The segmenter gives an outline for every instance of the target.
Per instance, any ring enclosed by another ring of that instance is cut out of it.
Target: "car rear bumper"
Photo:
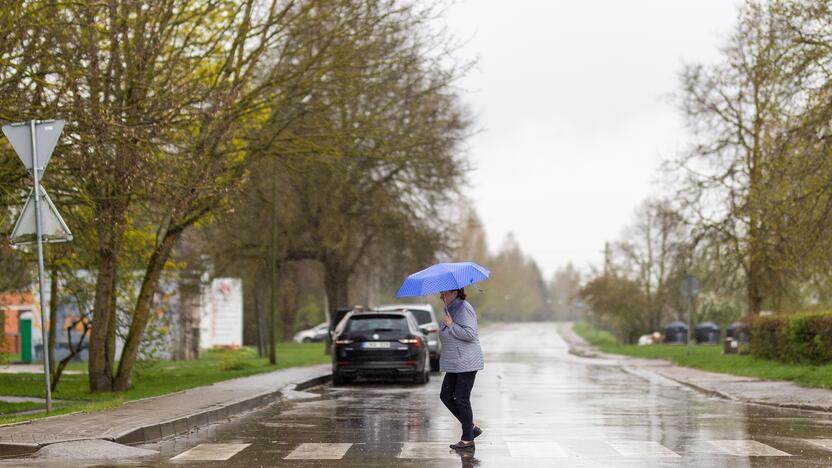
[[[333,372],[337,372],[343,375],[360,375],[365,376],[380,375],[412,375],[423,371],[419,361],[406,360],[406,361],[368,362],[341,362],[333,365]]]

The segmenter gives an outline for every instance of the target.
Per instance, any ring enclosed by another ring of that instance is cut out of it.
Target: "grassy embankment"
[[[68,404],[56,405],[51,415],[63,414],[81,411],[91,411],[119,406],[128,401],[171,393],[230,379],[268,372],[285,368],[319,364],[330,362],[330,356],[325,355],[323,343],[297,343],[290,342],[278,344],[277,365],[269,365],[268,358],[258,358],[255,350],[245,349],[234,351],[213,351],[203,352],[199,360],[189,361],[158,361],[140,364],[134,372],[133,388],[124,392],[106,393],[89,393],[86,363],[72,363],[66,369],[85,372],[81,374],[63,374],[56,391],[51,396],[56,400],[69,400]],[[0,374],[0,396],[14,396],[44,397],[43,374],[19,374]],[[45,417],[43,413],[24,415],[13,415],[9,413],[44,407],[41,405],[0,403],[0,425]]]
[[[792,381],[804,386],[832,389],[832,364],[818,365],[789,364],[755,358],[749,355],[722,354],[722,346],[693,345],[689,356],[685,345],[656,345],[642,346],[621,344],[608,332],[596,329],[586,322],[577,322],[573,328],[576,333],[605,353],[616,354],[642,358],[665,359],[679,365],[708,371],[773,380],[781,380]]]

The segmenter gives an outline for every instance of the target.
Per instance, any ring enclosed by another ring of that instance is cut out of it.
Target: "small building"
[[[5,293],[0,293],[0,313],[2,313],[2,329],[4,336],[0,343],[0,352],[17,354],[22,352],[23,342],[24,337],[29,339],[28,344],[29,348],[28,353],[30,356],[32,351],[31,335],[34,329],[34,325],[31,320],[32,312],[35,308],[33,297],[30,292],[9,292]],[[21,328],[21,317],[29,320],[24,320],[25,330]]]

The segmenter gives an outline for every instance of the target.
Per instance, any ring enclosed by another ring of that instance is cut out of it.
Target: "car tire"
[[[421,385],[429,382],[430,376],[429,360],[426,357],[422,373],[417,374],[414,378],[414,382]]]
[[[312,341],[312,339],[308,337],[304,337],[302,340],[303,343],[311,343]]]
[[[333,386],[340,386],[344,385],[347,381],[345,377],[343,377],[340,373],[336,372],[332,374],[334,375],[332,380]]]
[[[430,361],[430,365],[431,371],[435,372],[439,372],[440,370],[439,357],[435,357],[437,358],[431,358]]]

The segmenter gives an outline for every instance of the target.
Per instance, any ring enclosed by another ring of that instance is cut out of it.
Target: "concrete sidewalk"
[[[832,411],[832,390],[803,387],[788,381],[772,381],[728,374],[709,372],[676,365],[666,360],[652,359],[643,359],[602,353],[584,340],[573,331],[571,323],[560,323],[557,330],[570,347],[570,352],[578,356],[590,358],[600,358],[616,361],[626,369],[634,369],[645,370],[688,386],[705,393],[736,401],[779,407],[828,412]]]
[[[27,423],[0,426],[0,456],[21,455],[35,452],[42,446],[60,442],[91,439],[101,439],[127,444],[143,443],[191,431],[205,425],[221,421],[234,415],[268,405],[280,397],[281,392],[291,393],[324,383],[330,379],[331,367],[328,363],[314,366],[294,368],[225,381],[172,394],[133,401],[113,409],[51,417]]]

